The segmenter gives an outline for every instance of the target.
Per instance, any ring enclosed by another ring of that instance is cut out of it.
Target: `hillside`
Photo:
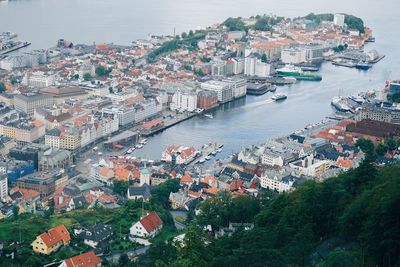
[[[157,266],[398,266],[400,250],[400,166],[389,166],[377,171],[368,159],[356,169],[321,183],[310,181],[301,186],[294,192],[282,194],[269,200],[270,196],[261,199],[247,198],[239,201],[222,195],[219,199],[200,206],[202,213],[188,230],[184,241],[185,247],[178,249],[171,245],[154,245],[142,260],[143,265],[154,266],[157,260]],[[207,223],[225,226],[230,219],[243,222],[255,222],[254,230],[238,231],[231,236],[215,239],[199,230]],[[200,242],[205,238],[209,242]]]

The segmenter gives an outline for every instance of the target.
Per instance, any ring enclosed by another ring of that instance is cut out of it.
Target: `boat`
[[[279,94],[276,94],[272,96],[272,100],[277,101],[283,100],[287,99],[287,95],[281,93],[277,93]]]
[[[201,164],[205,162],[205,159],[203,158],[198,161],[200,164]]]
[[[143,145],[141,144],[139,144],[134,147],[138,149],[144,148],[143,147]]]
[[[375,42],[375,37],[371,36],[367,38],[368,39],[364,41],[366,42]]]
[[[217,151],[213,151],[212,150],[211,155],[215,156],[217,153]]]
[[[210,160],[212,158],[210,156],[206,156],[205,159],[206,160]]]
[[[22,48],[30,45],[32,43],[28,42],[23,42],[15,39],[19,36],[17,34],[10,32],[4,32],[0,34],[0,55],[4,55],[11,52]]]
[[[196,108],[194,112],[198,114],[202,113],[204,110],[205,109]]]
[[[364,61],[361,61],[356,64],[356,68],[362,70],[367,70],[372,67],[372,65]]]
[[[297,64],[296,66],[301,68],[303,72],[304,71],[308,71],[313,72],[319,71],[319,67],[317,65],[310,63],[299,63],[301,64]]]
[[[332,99],[331,104],[332,106],[336,108],[336,110],[343,112],[349,112],[350,110],[350,108],[345,98],[340,96],[336,96]]]
[[[217,153],[223,152],[222,151],[222,149],[220,147],[217,151]]]
[[[350,60],[338,59],[336,59],[332,61],[333,66],[334,65],[341,66],[345,67],[352,68],[356,67],[357,64],[354,62]]]
[[[219,148],[221,148],[225,145],[221,144],[220,143]]]
[[[359,96],[349,96],[348,98],[355,102],[359,104],[363,104],[365,101],[365,99],[363,97]]]
[[[276,70],[278,77],[292,77],[298,80],[317,81],[321,81],[322,77],[319,75],[315,75],[308,72],[304,72],[300,67],[297,67],[293,65],[287,65],[284,67]]]
[[[204,114],[205,117],[212,119],[214,118],[212,114]]]

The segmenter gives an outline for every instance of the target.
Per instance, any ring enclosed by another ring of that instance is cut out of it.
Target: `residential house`
[[[32,242],[31,246],[32,246],[34,252],[49,255],[60,247],[64,245],[68,245],[70,243],[71,239],[70,235],[68,231],[64,225],[61,225],[48,230],[36,237],[36,239]]]
[[[151,212],[139,221],[133,224],[131,228],[130,229],[130,236],[133,238],[152,238],[156,236],[161,230],[163,226],[163,222],[162,221],[156,212]]]
[[[63,260],[60,265],[57,266],[60,267],[100,267],[101,265],[101,260],[98,256],[97,257],[93,251],[90,251],[85,253]]]

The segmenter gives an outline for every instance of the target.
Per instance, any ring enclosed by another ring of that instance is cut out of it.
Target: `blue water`
[[[225,145],[221,158],[249,144],[264,142],[269,138],[287,134],[312,122],[320,121],[332,112],[329,100],[341,90],[348,95],[384,86],[386,80],[400,78],[400,39],[398,33],[400,0],[347,1],[341,0],[334,1],[302,0],[298,1],[244,0],[235,1],[221,0],[151,0],[145,1],[125,0],[23,0],[19,1],[0,2],[0,31],[10,31],[17,32],[21,39],[32,42],[31,48],[45,48],[54,45],[57,39],[64,38],[76,43],[111,42],[118,44],[129,44],[133,39],[144,38],[150,33],[159,34],[172,34],[175,28],[176,33],[219,22],[230,16],[248,16],[264,13],[293,17],[305,15],[311,12],[317,13],[326,12],[342,12],[362,17],[366,25],[373,29],[376,43],[367,45],[366,50],[376,49],[387,57],[368,71],[362,71],[323,64],[320,73],[324,79],[320,82],[304,82],[277,89],[288,94],[288,99],[280,103],[270,102],[271,94],[256,97],[250,96],[225,105],[214,113],[214,119],[199,117],[181,123],[151,138],[145,148],[134,153],[149,158],[159,158],[164,147],[173,144],[194,145],[198,147],[208,142],[219,142]]]

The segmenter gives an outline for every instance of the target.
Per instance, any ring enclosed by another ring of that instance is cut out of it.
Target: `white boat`
[[[136,149],[140,149],[143,148],[143,145],[139,144],[135,146]]]
[[[287,95],[286,95],[282,93],[277,93],[279,94],[276,94],[272,96],[272,100],[276,101],[283,100],[287,98]]]
[[[205,159],[203,158],[198,161],[200,164],[201,164],[205,162]]]
[[[222,149],[220,147],[217,151],[217,153],[223,152],[222,151]]]
[[[209,114],[204,114],[205,117],[212,119],[214,118],[213,115]]]
[[[206,160],[210,160],[212,158],[210,156],[206,156],[205,159]]]

